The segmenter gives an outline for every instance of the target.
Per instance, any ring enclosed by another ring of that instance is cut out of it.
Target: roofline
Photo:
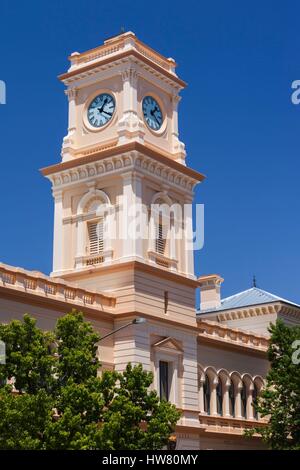
[[[78,57],[82,57],[83,56],[88,55],[101,49],[101,48],[105,48],[107,45],[118,41],[121,37],[126,38],[130,37],[134,39],[137,43],[145,47],[155,54],[159,56],[159,57],[167,62],[173,62],[175,68],[178,64],[174,61],[174,59],[169,58],[158,51],[157,51],[137,37],[134,32],[130,31],[125,32],[117,34],[109,37],[100,45],[83,52],[79,53]],[[68,58],[71,62],[72,60],[72,54],[70,54]]]
[[[119,53],[107,58],[103,60],[99,60],[98,62],[94,62],[90,64],[62,74],[58,75],[58,79],[63,82],[68,79],[89,71],[98,67],[109,64],[110,62],[123,59],[127,57],[133,56],[141,60],[154,69],[160,73],[164,75],[169,79],[174,82],[182,88],[186,88],[187,83],[162,67],[151,60],[145,57],[137,51],[131,48],[130,50]]]
[[[198,181],[203,181],[206,177],[202,174],[172,159],[175,155],[155,150],[138,142],[135,141],[128,144],[121,145],[97,152],[94,154],[87,156],[79,157],[43,168],[40,170],[43,175],[46,176],[81,165],[98,161],[107,157],[113,156],[120,153],[129,152],[135,150],[171,167],[180,172]]]
[[[259,307],[270,304],[279,303],[281,303],[289,305],[300,309],[300,305],[284,300],[280,299],[276,300],[275,300],[267,302],[255,304],[246,305],[227,308],[216,310],[208,310],[206,311],[196,310],[196,316],[203,314],[218,313],[229,311],[236,310],[244,308]]]

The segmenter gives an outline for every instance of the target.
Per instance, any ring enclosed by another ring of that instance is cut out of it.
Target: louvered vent
[[[166,240],[164,227],[160,222],[157,227],[156,246],[156,252],[163,255],[165,254]]]
[[[103,252],[104,248],[104,226],[103,219],[100,219],[99,221],[91,223],[88,224],[89,244],[89,253],[90,255],[99,254]]]

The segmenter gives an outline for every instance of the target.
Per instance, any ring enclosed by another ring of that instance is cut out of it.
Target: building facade
[[[51,183],[55,208],[54,221],[53,270],[50,276],[5,265],[0,263],[0,317],[3,323],[22,316],[27,312],[36,317],[40,328],[51,329],[58,317],[74,308],[81,310],[102,336],[138,317],[144,318],[146,323],[134,324],[102,341],[99,352],[102,368],[122,371],[128,362],[139,364],[154,374],[154,388],[178,407],[182,414],[176,430],[178,449],[254,449],[262,446],[258,437],[250,440],[243,437],[244,430],[265,423],[253,410],[252,402],[263,386],[267,370],[268,324],[280,316],[288,324],[299,324],[300,307],[255,287],[232,297],[221,299],[221,277],[217,275],[195,277],[192,236],[193,224],[191,207],[195,186],[205,180],[203,175],[187,166],[185,147],[178,137],[178,106],[181,90],[187,85],[177,76],[175,60],[164,57],[143,43],[131,31],[106,40],[103,45],[83,53],[73,53],[69,58],[72,66],[59,78],[65,86],[69,105],[68,132],[63,141],[60,162],[40,171]],[[198,288],[201,293],[200,311],[195,310],[195,295]]]

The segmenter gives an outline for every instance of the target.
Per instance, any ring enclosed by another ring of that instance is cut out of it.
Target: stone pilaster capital
[[[63,195],[63,190],[61,189],[53,189],[52,192],[53,197],[55,200],[55,202],[59,202],[62,201]]]
[[[67,96],[69,101],[73,100],[77,100],[76,99],[78,93],[78,89],[75,87],[71,87],[73,88],[69,88],[64,91]]]
[[[139,75],[137,71],[133,68],[131,67],[121,72],[122,82],[128,81],[133,84],[135,84],[137,81]]]
[[[177,94],[173,94],[172,96],[172,100],[173,104],[177,106],[181,99],[181,98],[182,97]]]

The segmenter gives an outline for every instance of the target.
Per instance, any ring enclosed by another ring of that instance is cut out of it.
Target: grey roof
[[[256,287],[246,290],[232,296],[225,298],[221,300],[221,304],[218,308],[203,310],[198,310],[198,314],[211,312],[216,311],[221,311],[225,310],[232,309],[254,305],[258,305],[278,301],[284,302],[295,306],[300,308],[299,305],[277,296],[261,289]]]

